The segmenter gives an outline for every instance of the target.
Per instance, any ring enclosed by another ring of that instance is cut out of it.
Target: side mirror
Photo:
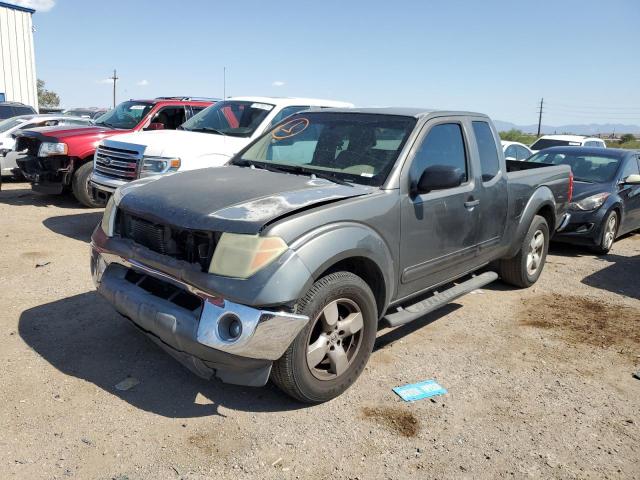
[[[452,166],[440,165],[435,165],[425,169],[417,183],[415,190],[419,193],[426,193],[432,191],[453,188],[459,186],[463,183],[465,175],[461,169]]]
[[[634,175],[630,175],[623,180],[623,184],[628,185],[640,185],[640,175],[636,174],[632,174]]]
[[[149,126],[145,129],[148,130],[161,130],[165,129],[165,127],[163,123],[155,122],[153,122],[149,124]]]
[[[518,160],[514,157],[506,157],[505,160],[510,161],[516,161]]]

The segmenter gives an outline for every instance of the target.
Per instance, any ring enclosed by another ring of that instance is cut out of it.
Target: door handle
[[[480,200],[471,200],[473,201],[468,201],[464,202],[464,206],[468,209],[472,209],[480,204]]]

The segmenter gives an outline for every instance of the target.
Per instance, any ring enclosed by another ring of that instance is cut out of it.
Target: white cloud
[[[96,83],[103,84],[112,84],[113,82],[114,81],[110,78],[104,78],[106,79],[97,80]]]
[[[277,80],[278,81],[274,81],[272,84],[273,87],[281,87],[285,85],[285,83],[286,82]]]
[[[10,3],[20,6],[33,9],[39,12],[46,12],[52,9],[55,5],[55,0],[12,0]]]
[[[136,85],[141,86],[147,86],[149,85],[149,81],[145,79],[144,79],[137,82]]]

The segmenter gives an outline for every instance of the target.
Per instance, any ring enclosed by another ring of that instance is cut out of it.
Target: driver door
[[[400,297],[406,297],[469,271],[476,250],[478,221],[478,212],[476,206],[478,191],[471,166],[468,127],[463,120],[455,117],[442,117],[426,124],[417,143],[412,149],[402,174],[401,181],[407,191],[402,195],[401,216],[400,282],[398,289]],[[455,166],[465,172],[463,183],[457,187],[420,194],[411,194],[411,184],[418,181],[425,168],[435,165]]]

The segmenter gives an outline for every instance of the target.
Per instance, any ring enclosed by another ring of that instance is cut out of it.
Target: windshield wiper
[[[312,178],[315,177],[323,179],[341,185],[353,187],[353,185],[343,180],[338,178],[335,174],[333,175],[326,173],[322,172],[318,172],[314,170],[310,169],[306,169],[302,171],[304,171],[312,176]]]
[[[200,132],[218,134],[223,136],[227,135],[223,132],[217,129],[209,127],[199,127],[201,128],[188,129],[184,129],[195,132]]]

